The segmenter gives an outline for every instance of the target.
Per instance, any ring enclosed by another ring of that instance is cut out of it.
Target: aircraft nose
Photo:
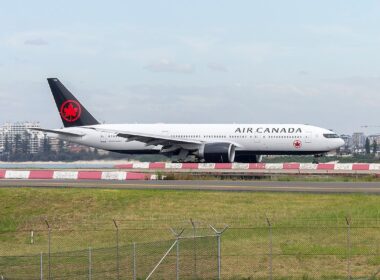
[[[338,141],[338,147],[340,147],[344,145],[345,143],[345,141],[341,138],[339,138]]]

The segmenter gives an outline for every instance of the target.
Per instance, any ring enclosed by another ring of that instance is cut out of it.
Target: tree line
[[[85,150],[81,150],[77,152],[72,152],[68,150],[65,141],[59,140],[57,149],[53,151],[49,138],[45,136],[42,140],[42,143],[39,143],[39,139],[35,136],[25,133],[22,138],[20,134],[16,134],[12,140],[6,136],[4,142],[3,150],[0,156],[0,161],[65,161],[82,160],[80,159],[89,160],[94,159],[98,157],[98,152],[96,149],[92,151]],[[32,137],[34,138],[32,142]]]
[[[367,155],[372,154],[370,153],[375,154],[376,154],[378,147],[377,142],[378,141],[374,140],[371,146],[370,140],[367,136],[365,143],[365,150]]]
[[[107,153],[99,153],[99,149],[89,149],[83,146],[82,150],[80,145],[77,145],[78,149],[74,151],[75,150],[70,149],[66,142],[62,140],[58,140],[57,146],[53,149],[48,137],[46,136],[40,141],[37,136],[33,136],[28,133],[24,135],[16,134],[13,140],[6,136],[2,152],[0,152],[0,161],[12,162],[33,161],[63,161],[94,160],[115,159],[130,160],[134,159],[144,161],[162,161],[166,159],[164,156],[158,155],[129,155],[111,152]]]

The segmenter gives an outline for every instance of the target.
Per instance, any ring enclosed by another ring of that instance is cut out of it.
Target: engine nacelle
[[[235,156],[235,147],[233,144],[229,143],[206,143],[199,149],[198,154],[199,157],[205,160],[205,162],[225,163],[229,163],[234,162]]]
[[[237,162],[244,163],[260,163],[262,160],[262,155],[253,154],[249,153],[236,153],[235,157],[235,161]]]

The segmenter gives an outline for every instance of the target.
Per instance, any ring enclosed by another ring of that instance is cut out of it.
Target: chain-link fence
[[[274,225],[267,219],[267,225],[259,227],[232,227],[223,235],[222,258],[222,278],[227,279],[233,278],[252,279],[380,279],[380,227],[372,223],[365,225],[358,223],[353,223],[348,218],[337,224],[330,221],[306,225],[302,224],[286,225]]]
[[[52,252],[53,244],[52,231],[48,231],[48,249],[46,253],[24,256],[0,256],[0,279],[109,279],[216,279],[220,273],[220,241],[221,235],[218,231],[216,235],[183,237],[182,233],[176,234],[176,238],[167,240],[141,243],[133,243],[126,245],[121,245],[117,236],[115,247],[99,248],[88,248],[83,250]]]
[[[339,219],[315,220],[306,219],[295,221],[273,221],[263,218],[260,224],[252,225],[228,221],[231,226],[223,234],[205,223],[195,222],[179,225],[176,230],[171,231],[165,222],[162,227],[155,225],[146,228],[140,227],[126,228],[117,223],[111,229],[77,230],[61,230],[57,228],[41,231],[20,233],[9,232],[0,234],[0,244],[12,244],[5,248],[0,246],[0,274],[6,279],[144,279],[243,279],[380,279],[380,220]],[[6,249],[12,247],[25,252],[24,256],[10,256]],[[224,229],[223,225],[218,224],[218,229]]]

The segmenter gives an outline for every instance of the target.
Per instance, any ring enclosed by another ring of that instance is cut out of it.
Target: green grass
[[[369,155],[363,155],[341,156],[325,156],[318,158],[319,163],[324,163],[328,162],[337,161],[340,163],[380,163],[380,158],[371,154]],[[300,162],[309,163],[313,162],[314,158],[313,156],[303,155],[295,156],[291,156],[286,155],[282,156],[263,156],[263,162],[271,163],[294,162]]]
[[[190,217],[196,222],[199,234],[211,234],[208,223],[221,227],[228,223],[230,227],[223,236],[223,273],[229,277],[264,279],[268,268],[268,257],[269,231],[267,226],[266,217],[270,219],[272,225],[274,264],[275,279],[329,279],[333,276],[338,279],[345,275],[347,259],[347,229],[345,217],[351,217],[351,247],[353,274],[358,276],[369,275],[380,267],[380,196],[360,194],[310,194],[288,193],[250,193],[144,190],[55,189],[20,188],[2,188],[0,192],[0,255],[21,255],[36,254],[47,251],[47,227],[44,220],[47,219],[52,228],[52,252],[76,250],[84,250],[90,246],[94,248],[103,248],[115,246],[115,229],[112,219],[116,219],[120,230],[120,243],[126,245],[132,242],[144,242],[174,238],[168,227],[182,228],[186,227],[185,235],[192,235]],[[30,244],[30,229],[35,231],[34,244]]]
[[[380,177],[375,174],[374,175],[358,174],[348,174],[344,176],[342,175],[322,175],[272,175],[269,177],[271,181],[291,181],[314,182],[380,182]]]
[[[47,219],[53,226],[62,229],[77,229],[95,225],[112,228],[112,219],[149,221],[154,220],[186,220],[190,218],[212,222],[228,222],[259,225],[265,225],[265,215],[276,222],[284,225],[291,224],[300,219],[338,219],[343,220],[346,216],[375,219],[380,218],[380,196],[360,194],[330,194],[248,193],[182,191],[136,190],[64,189],[12,188],[2,188],[0,192],[0,232],[5,231],[34,229],[40,229],[45,227],[43,220]],[[148,226],[152,224],[140,222],[138,226]],[[122,222],[127,227],[130,223]]]
[[[173,172],[169,173],[161,172],[156,172],[156,174],[160,179],[162,176],[166,180],[231,180],[252,180],[252,177],[255,177],[255,180],[272,181],[291,181],[314,182],[380,182],[380,177],[376,174],[347,174],[343,175],[339,174],[316,174],[318,175],[303,174],[251,174],[248,177],[234,174],[206,174],[208,175],[200,174],[179,173]]]

